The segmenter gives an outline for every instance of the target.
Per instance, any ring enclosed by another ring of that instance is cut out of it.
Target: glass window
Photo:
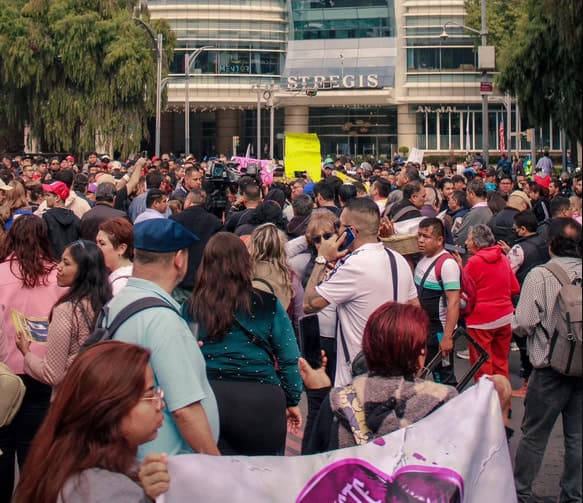
[[[219,53],[219,64],[218,73],[231,74],[249,74],[250,72],[249,52],[233,51],[223,51]]]
[[[440,139],[440,150],[450,150],[449,138],[449,134],[450,128],[449,123],[450,117],[450,113],[439,113]]]
[[[323,0],[307,2],[300,1],[292,3],[292,11],[294,26],[294,35],[296,40],[384,37],[394,36],[394,11],[393,0],[365,0],[361,1]]]
[[[427,113],[427,147],[429,150],[433,150],[437,149],[437,113]]]
[[[450,150],[460,150],[464,148],[461,144],[460,123],[460,113],[456,112],[451,112],[451,141]]]

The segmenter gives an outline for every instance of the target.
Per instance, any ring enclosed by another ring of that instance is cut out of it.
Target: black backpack
[[[109,308],[107,305],[102,308],[97,318],[93,332],[84,343],[79,351],[82,352],[94,344],[100,342],[112,339],[115,333],[124,322],[136,314],[144,310],[152,308],[167,308],[172,310],[180,317],[180,313],[171,305],[167,302],[157,297],[145,297],[132,302],[123,308],[112,320],[108,325],[103,326],[103,322],[109,318]]]

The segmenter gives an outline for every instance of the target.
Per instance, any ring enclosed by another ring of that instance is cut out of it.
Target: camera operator
[[[184,176],[182,180],[178,185],[176,189],[172,194],[171,199],[177,199],[183,202],[185,201],[187,195],[194,189],[201,189],[204,176],[204,172],[199,165],[189,165],[185,170]]]
[[[260,205],[262,198],[262,194],[261,189],[251,177],[242,177],[239,182],[240,190],[242,194],[240,201],[234,204],[231,209],[232,211],[225,223],[224,230],[234,233],[237,227],[250,222],[252,216],[256,209]]]

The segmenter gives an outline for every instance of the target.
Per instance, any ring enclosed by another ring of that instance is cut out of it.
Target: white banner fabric
[[[317,503],[366,503],[387,502],[466,503],[516,502],[513,474],[498,398],[491,381],[483,378],[478,383],[419,422],[378,439],[364,446],[341,449],[318,455],[287,457],[217,457],[202,455],[175,456],[169,459],[170,491],[158,498],[158,503],[181,503],[192,501],[211,503],[272,503],[276,502]]]

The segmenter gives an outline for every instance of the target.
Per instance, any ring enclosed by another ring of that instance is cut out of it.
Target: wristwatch
[[[323,265],[326,265],[328,261],[327,260],[324,256],[320,255],[318,255],[315,260],[315,263]]]

